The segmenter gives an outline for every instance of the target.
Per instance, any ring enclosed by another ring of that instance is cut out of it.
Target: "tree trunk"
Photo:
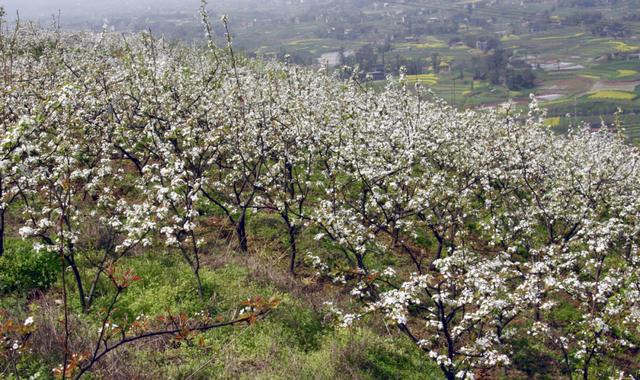
[[[201,300],[204,301],[204,291],[199,272],[201,267],[200,265],[199,250],[197,244],[197,239],[195,235],[194,231],[191,231],[191,238],[193,246],[193,250],[194,258],[192,267],[195,275],[198,288],[198,292]]]
[[[291,274],[295,274],[295,270],[297,253],[297,244],[296,244],[298,229],[296,226],[292,225],[289,216],[289,204],[285,202],[284,210],[281,215],[287,227],[288,231],[291,254],[290,252],[290,262],[289,271]],[[285,163],[286,178],[285,189],[288,195],[290,201],[295,201],[296,196],[293,173],[293,165],[287,160]]]
[[[287,228],[289,242],[290,254],[290,260],[289,271],[291,274],[295,274],[295,270],[297,253],[297,248],[296,239],[297,241],[298,228],[292,224],[289,215],[289,209],[287,205],[285,205],[285,210],[280,213],[280,215],[285,224]]]
[[[4,240],[5,220],[5,209],[1,209],[3,210],[0,210],[0,256],[1,258],[4,254]]]
[[[4,206],[0,211],[0,256],[1,258],[4,254],[4,241],[5,213],[6,209]],[[2,179],[0,176],[0,200],[1,200],[3,196],[3,192]]]
[[[454,380],[456,379],[456,375],[455,372],[452,371],[441,365],[441,369],[445,375],[445,376],[447,379],[448,380]]]
[[[93,301],[97,287],[98,282],[100,278],[105,263],[108,257],[109,252],[105,250],[105,253],[101,261],[96,274],[92,283],[91,282],[91,286],[87,300],[87,307],[90,308],[93,302]]]
[[[236,224],[236,231],[239,243],[240,250],[244,253],[248,253],[248,244],[246,232],[246,210],[243,210],[242,214]]]
[[[364,261],[364,257],[362,254],[354,252],[355,256],[357,261],[358,269],[360,269],[366,273],[368,273],[368,271],[366,269]]]
[[[78,290],[80,302],[83,312],[87,312],[88,310],[84,292],[82,279],[79,271],[75,261],[72,256],[65,256],[65,258],[70,267],[71,267]]]
[[[198,290],[199,296],[202,301],[204,301],[204,292],[203,287],[199,273],[199,268],[192,268],[193,270],[194,275],[196,279]]]
[[[289,240],[291,253],[290,254],[290,265],[289,270],[291,274],[295,274],[295,270],[297,253],[297,246],[296,242],[297,238],[297,228],[288,224]]]
[[[190,257],[188,250],[184,246],[180,245],[180,252],[184,259],[191,269],[194,276],[196,280],[199,295],[201,300],[204,300],[204,293],[202,284],[201,279],[199,273],[200,268],[199,255],[195,242],[196,241],[195,237],[192,232],[191,238],[192,237],[194,244],[193,254],[194,258]]]

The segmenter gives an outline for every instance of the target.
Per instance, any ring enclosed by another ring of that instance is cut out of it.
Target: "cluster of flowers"
[[[207,250],[203,221],[208,209],[217,209],[234,229],[241,250],[248,251],[247,216],[253,212],[268,212],[281,217],[291,249],[291,271],[295,271],[298,236],[304,228],[315,229],[317,240],[334,244],[336,255],[311,258],[317,270],[333,275],[364,307],[359,314],[343,314],[344,325],[370,314],[391,320],[438,364],[447,378],[471,378],[476,370],[512,365],[514,342],[529,337],[558,352],[560,372],[589,374],[604,368],[640,368],[620,359],[638,342],[640,319],[640,220],[640,154],[617,134],[577,130],[560,137],[543,126],[544,113],[533,99],[528,113],[520,114],[507,107],[491,111],[456,110],[419,88],[409,89],[398,80],[379,93],[370,92],[355,80],[344,81],[286,64],[260,63],[234,56],[230,47],[201,49],[167,42],[147,34],[132,39],[104,34],[71,35],[28,28],[17,31],[14,43],[2,45],[3,65],[0,131],[0,204],[3,215],[12,202],[22,202],[23,236],[41,239],[44,248],[61,253],[74,272],[83,306],[92,299],[85,294],[74,256],[82,246],[105,251],[99,266],[102,272],[135,248],[161,242],[181,253],[199,282],[200,258]],[[392,256],[399,267],[376,272],[377,261]],[[569,307],[573,316],[559,322],[556,315]]]
[[[0,357],[7,358],[11,363],[16,362],[18,357],[25,351],[28,351],[28,347],[29,339],[35,329],[34,318],[30,316],[25,319],[23,323],[18,322],[0,315]]]

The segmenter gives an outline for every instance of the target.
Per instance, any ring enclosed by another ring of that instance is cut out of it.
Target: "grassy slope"
[[[214,254],[206,257],[202,277],[207,297],[205,301],[199,300],[191,272],[178,255],[164,252],[161,248],[143,252],[125,260],[126,265],[143,279],[126,291],[118,303],[115,321],[131,320],[141,313],[148,315],[184,312],[192,314],[202,310],[229,317],[238,311],[243,300],[256,296],[275,296],[281,299],[279,307],[264,319],[253,325],[212,330],[188,341],[177,342],[164,339],[148,340],[121,349],[109,355],[89,378],[111,378],[234,379],[254,378],[261,379],[440,379],[440,372],[410,341],[391,326],[387,329],[383,324],[366,322],[355,328],[345,329],[335,326],[323,306],[324,300],[345,299],[334,286],[316,281],[311,271],[294,279],[288,275],[286,255],[281,244],[271,238],[276,231],[272,221],[253,220],[254,250],[250,256],[241,256],[222,244],[215,247]],[[16,320],[35,314],[38,330],[32,338],[32,353],[23,357],[19,367],[27,374],[39,372],[42,378],[48,378],[53,367],[60,362],[60,354],[55,337],[59,330],[61,285],[59,280],[48,291],[30,290],[8,292],[0,297],[0,307]],[[108,285],[104,281],[98,289],[100,296],[89,315],[82,315],[74,293],[68,296],[75,315],[81,316],[73,322],[74,332],[72,340],[77,348],[86,345],[93,339],[100,324],[100,312],[110,301]],[[9,239],[9,256],[18,249],[24,250],[31,243]],[[314,240],[307,240],[306,245],[311,248]]]
[[[337,302],[342,309],[349,310],[355,306],[342,289],[315,277],[312,269],[300,267],[295,278],[287,273],[286,245],[276,237],[281,235],[277,219],[265,215],[251,219],[251,255],[241,255],[222,236],[227,235],[224,226],[211,234],[210,254],[203,258],[202,278],[206,295],[205,301],[199,300],[192,273],[178,255],[157,247],[125,259],[122,266],[131,269],[143,279],[126,290],[118,304],[114,322],[121,326],[142,313],[151,316],[184,312],[191,315],[203,310],[229,319],[239,311],[242,301],[254,296],[277,297],[282,301],[277,309],[255,324],[214,330],[180,341],[161,338],[141,341],[113,352],[96,366],[88,379],[340,379],[441,379],[441,372],[428,357],[396,329],[375,318],[366,317],[350,329],[335,326],[323,303],[328,300]],[[37,331],[31,339],[31,353],[23,356],[18,366],[22,376],[40,373],[40,379],[50,379],[51,369],[61,362],[60,350],[62,330],[61,284],[59,280],[47,290],[23,289],[0,294],[0,310],[13,320],[21,321],[28,315],[35,316]],[[490,378],[507,379],[522,379],[545,372],[551,379],[556,373],[556,354],[533,339],[514,342],[514,368],[508,372],[499,371],[487,373]],[[69,296],[72,312],[72,345],[76,352],[91,349],[100,325],[102,311],[109,304],[111,288],[104,279],[98,289],[99,297],[88,315],[82,314],[72,285]],[[3,271],[16,254],[27,254],[31,243],[12,238],[8,242],[8,254],[0,263]],[[314,231],[307,231],[300,241],[301,250],[314,252],[331,248],[318,245],[312,237]],[[556,319],[561,323],[578,317],[571,305],[566,305]],[[402,267],[401,257],[384,257],[385,262],[371,263],[376,267],[391,264]],[[56,273],[59,267],[54,264],[44,268]],[[14,379],[7,371],[0,378]],[[83,276],[88,279],[92,274],[86,271]]]

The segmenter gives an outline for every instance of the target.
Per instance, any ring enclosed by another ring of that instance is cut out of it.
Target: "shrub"
[[[33,249],[31,241],[9,240],[6,247],[5,253],[0,259],[0,294],[5,294],[13,292],[27,292],[34,289],[39,289],[44,290],[50,287],[56,279],[60,267],[59,258],[55,255],[49,252],[43,251],[38,252]]]

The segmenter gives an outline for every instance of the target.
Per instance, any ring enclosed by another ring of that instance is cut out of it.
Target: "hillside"
[[[238,45],[260,56],[281,58],[287,53],[296,64],[359,67],[363,75],[371,72],[374,88],[381,86],[387,74],[397,77],[402,66],[406,67],[410,81],[419,81],[451,104],[465,108],[495,106],[511,100],[519,104],[527,104],[531,93],[536,94],[550,112],[548,123],[561,132],[577,121],[584,121],[597,128],[603,118],[610,124],[617,108],[622,108],[630,137],[635,140],[639,132],[640,88],[640,18],[638,1],[569,1],[539,0],[535,1],[484,0],[480,1],[339,1],[319,4],[309,10],[277,16],[255,18],[256,14],[249,11],[232,13]]]
[[[218,41],[207,11],[202,11],[207,37],[202,46],[170,41],[150,34],[77,33],[28,25],[11,30],[1,27],[0,170],[0,371],[2,378],[194,379],[225,378],[306,379],[636,378],[640,376],[640,151],[628,142],[620,119],[599,131],[578,125],[559,135],[548,124],[549,117],[533,96],[524,109],[510,105],[484,110],[453,107],[404,74],[374,91],[355,74],[347,77],[284,63],[259,61],[239,55],[230,40]]]
[[[302,65],[337,70],[343,65],[358,69],[358,74],[363,82],[369,73],[373,88],[382,88],[388,75],[398,78],[401,67],[406,68],[410,81],[418,81],[455,106],[465,108],[494,107],[510,100],[525,108],[531,93],[535,94],[550,112],[547,124],[562,132],[577,122],[586,122],[593,128],[599,128],[602,120],[612,124],[616,110],[621,107],[628,134],[634,141],[640,134],[640,36],[640,2],[636,0],[498,0],[451,1],[429,0],[370,1],[356,0],[314,0],[226,1],[218,0],[207,6],[215,19],[223,15],[231,16],[230,28],[237,49],[250,56],[291,62]],[[61,0],[27,1],[4,0],[11,17],[19,9],[24,17],[50,24],[53,14],[65,29],[99,31],[103,26],[125,32],[151,31],[171,39],[196,41],[201,39],[200,19],[196,11],[198,1],[164,0],[160,2],[113,0],[98,3]],[[226,31],[221,25],[214,25],[214,37],[223,44]]]

